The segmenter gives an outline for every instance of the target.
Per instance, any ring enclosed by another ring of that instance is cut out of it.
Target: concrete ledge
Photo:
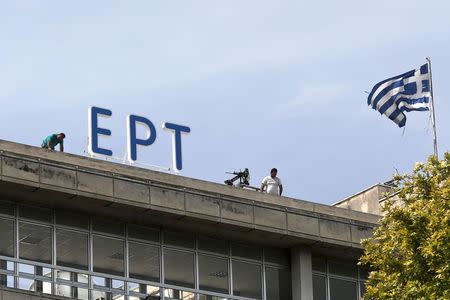
[[[225,225],[227,224],[239,226],[244,228],[274,233],[281,236],[306,237],[312,241],[360,248],[360,239],[369,237],[376,226],[379,216],[283,197],[279,197],[174,175],[137,168],[64,153],[54,152],[39,148],[12,143],[0,140],[0,156],[1,162],[0,175],[1,181],[17,183],[32,187],[56,191],[102,201],[176,215],[189,217]]]

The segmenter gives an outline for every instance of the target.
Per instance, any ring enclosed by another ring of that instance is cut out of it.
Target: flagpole
[[[431,99],[430,99],[432,127],[433,131],[433,137],[434,155],[438,158],[437,136],[436,129],[436,125],[435,108],[433,92],[432,78],[431,63],[431,59],[432,58],[428,57],[426,58],[430,76],[430,91]]]

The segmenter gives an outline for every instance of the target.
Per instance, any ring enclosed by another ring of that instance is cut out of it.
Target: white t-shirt
[[[277,177],[272,178],[271,176],[266,176],[262,181],[262,185],[266,186],[267,187],[266,190],[267,193],[275,195],[279,195],[279,186],[283,185],[282,184],[281,180]]]

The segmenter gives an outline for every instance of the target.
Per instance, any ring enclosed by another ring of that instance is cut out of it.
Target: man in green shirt
[[[65,137],[65,135],[64,133],[60,133],[58,134],[52,134],[46,137],[43,141],[41,145],[42,149],[43,148],[54,150],[55,150],[55,147],[58,143],[60,146],[60,151],[63,152],[64,150],[63,141]]]

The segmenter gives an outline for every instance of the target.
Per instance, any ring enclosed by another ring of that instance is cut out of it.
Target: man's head
[[[276,168],[272,168],[270,172],[270,175],[272,178],[276,177],[277,173],[277,169]]]
[[[59,133],[57,136],[57,140],[60,141],[61,141],[65,138],[65,134],[63,133]]]

